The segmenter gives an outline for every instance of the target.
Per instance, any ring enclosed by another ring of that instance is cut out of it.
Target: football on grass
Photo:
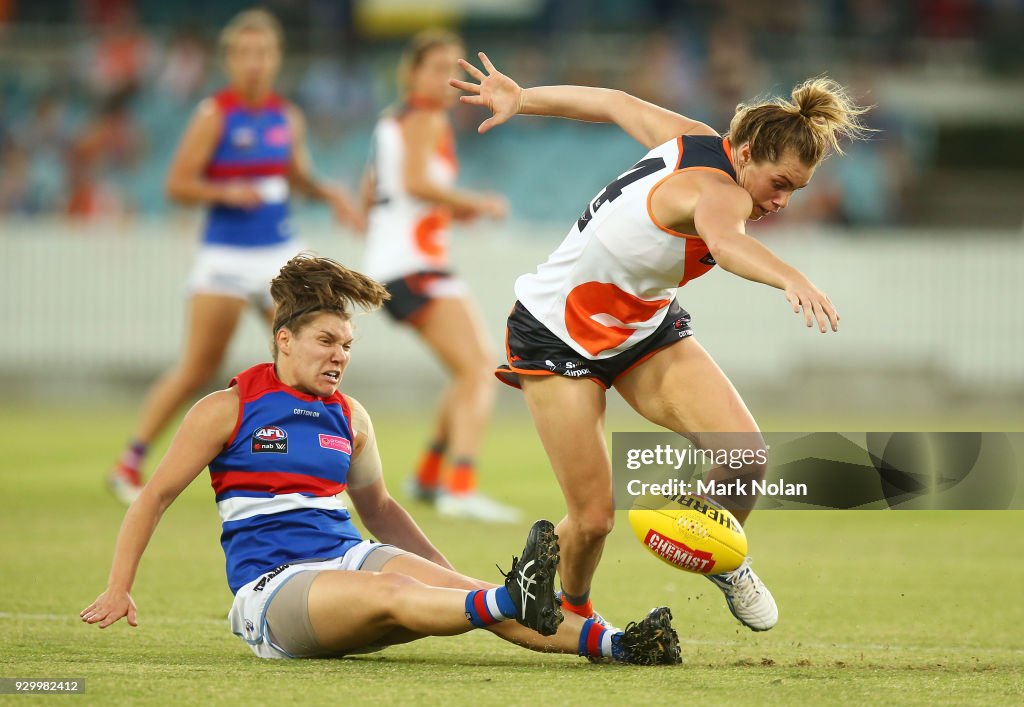
[[[739,567],[747,555],[748,545],[743,528],[729,511],[705,497],[686,494],[672,497],[648,496],[637,499],[629,513],[630,524],[637,537],[650,552],[663,561],[679,569],[700,574],[718,574],[731,571]]]

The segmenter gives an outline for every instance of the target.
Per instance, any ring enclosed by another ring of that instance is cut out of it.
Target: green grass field
[[[6,451],[0,466],[4,491],[0,500],[0,677],[86,678],[88,704],[113,702],[247,704],[293,703],[464,704],[775,704],[838,703],[883,704],[1024,704],[1024,565],[1024,512],[774,512],[756,513],[747,526],[756,567],[780,603],[781,623],[772,631],[757,635],[735,623],[718,591],[702,578],[669,569],[642,550],[622,518],[609,543],[594,587],[598,610],[620,623],[642,616],[653,605],[670,604],[683,643],[684,666],[660,669],[591,665],[576,657],[532,654],[479,631],[457,638],[429,639],[373,655],[333,661],[259,661],[229,630],[224,618],[232,600],[224,581],[218,519],[205,475],[167,512],[144,559],[133,594],[139,608],[140,628],[132,629],[122,622],[104,631],[80,623],[76,615],[103,589],[122,509],[105,491],[100,480],[131,423],[128,411],[30,409],[0,411]],[[533,517],[560,517],[561,499],[525,412],[505,414],[493,428],[483,461],[485,490],[525,507]],[[430,509],[413,505],[412,511],[429,535],[464,573],[497,580],[495,565],[519,550],[527,527],[488,527],[439,519]],[[375,421],[395,496],[426,432],[422,422],[379,415]],[[48,697],[7,696],[0,700],[30,702]],[[628,422],[617,429],[643,429]]]

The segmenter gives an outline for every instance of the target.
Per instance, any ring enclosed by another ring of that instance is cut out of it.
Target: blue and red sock
[[[141,483],[141,476],[139,471],[148,449],[148,445],[138,440],[133,440],[126,448],[123,452],[118,461],[118,467],[121,473],[127,476],[135,483]]]
[[[489,590],[477,590],[469,592],[466,597],[465,608],[466,618],[477,628],[485,628],[501,621],[514,618],[516,614],[516,608],[510,596],[506,587],[502,586]]]
[[[597,658],[604,657],[622,661],[622,655],[617,639],[623,633],[613,631],[592,619],[588,619],[584,624],[581,630],[578,648],[578,655],[585,657],[592,657]]]

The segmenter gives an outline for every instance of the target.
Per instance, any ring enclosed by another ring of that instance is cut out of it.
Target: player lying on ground
[[[258,656],[267,658],[335,656],[368,651],[430,635],[452,635],[483,627],[516,644],[539,651],[573,653],[637,664],[680,663],[678,642],[667,607],[657,609],[621,633],[574,615],[564,621],[553,587],[559,555],[552,524],[538,521],[501,587],[459,575],[385,488],[372,425],[363,406],[336,390],[349,361],[353,334],[348,305],[377,308],[388,295],[381,285],[328,259],[301,255],[286,263],[270,288],[277,307],[274,328],[274,362],[254,366],[235,377],[228,388],[206,396],[190,410],[152,478],[129,509],[119,533],[107,589],[79,616],[104,628],[124,617],[137,626],[136,606],[129,594],[141,556],[163,512],[208,465],[222,522],[228,581],[235,597],[229,616],[232,628]],[[337,495],[346,489],[365,527],[384,543],[363,540]]]
[[[561,245],[537,271],[516,280],[517,300],[507,324],[508,364],[497,371],[501,381],[521,388],[567,503],[567,514],[557,528],[564,556],[560,569],[564,609],[592,618],[591,583],[614,520],[612,472],[603,431],[607,389],[613,386],[646,419],[689,438],[703,449],[752,452],[749,459],[765,459],[758,426],[728,378],[692,336],[690,317],[676,302],[677,289],[717,265],[734,274],[781,289],[794,312],[803,311],[805,326],[838,331],[839,316],[829,298],[802,274],[745,233],[745,223],[785,208],[794,192],[807,185],[820,161],[839,148],[840,137],[857,137],[864,132],[856,117],[865,111],[853,105],[840,85],[821,77],[795,87],[791,99],[738,106],[725,138],[708,126],[619,91],[577,86],[548,86],[523,89],[480,54],[485,73],[463,59],[459,63],[477,83],[452,79],[450,83],[470,94],[460,100],[489,109],[494,114],[479,126],[482,133],[520,113],[617,124],[650,152],[607,186],[585,209]],[[769,630],[778,620],[777,604],[747,562],[730,574],[709,577],[724,593],[733,615],[753,630]],[[764,478],[765,464],[753,463],[734,470],[722,465],[708,472],[713,481]],[[744,523],[756,498],[719,496],[718,500]]]

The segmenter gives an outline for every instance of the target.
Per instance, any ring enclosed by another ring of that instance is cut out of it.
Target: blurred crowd
[[[530,16],[506,20],[463,18],[470,49],[486,47],[500,68],[523,84],[574,83],[617,87],[725,130],[737,102],[768,92],[785,94],[799,80],[825,71],[847,84],[862,103],[876,103],[877,76],[934,60],[941,47],[995,75],[1021,72],[1019,41],[1024,0],[921,0],[897,3],[880,0],[795,0],[784,8],[755,0],[637,0],[543,0]],[[166,210],[161,183],[173,148],[196,102],[220,83],[215,42],[219,24],[249,3],[159,3],[154,0],[0,0],[0,216],[60,215],[79,220],[119,220]],[[351,184],[363,165],[368,134],[378,111],[394,99],[394,69],[402,37],[380,37],[360,28],[356,0],[280,0],[263,4],[283,18],[288,34],[288,53],[280,89],[306,111],[319,169]],[[507,192],[518,214],[533,219],[562,218],[590,196],[594,186],[636,157],[636,147],[619,135],[586,126],[515,120],[491,142],[463,139],[459,147],[467,177]],[[891,107],[880,104],[867,120],[878,132],[870,142],[855,146],[844,160],[827,160],[806,197],[796,201],[787,219],[869,226],[907,222],[906,195],[927,167],[931,149],[925,128]],[[531,172],[561,163],[574,151],[599,177],[580,192],[557,193]],[[464,134],[473,131],[481,115],[470,109],[458,109],[455,122]]]

